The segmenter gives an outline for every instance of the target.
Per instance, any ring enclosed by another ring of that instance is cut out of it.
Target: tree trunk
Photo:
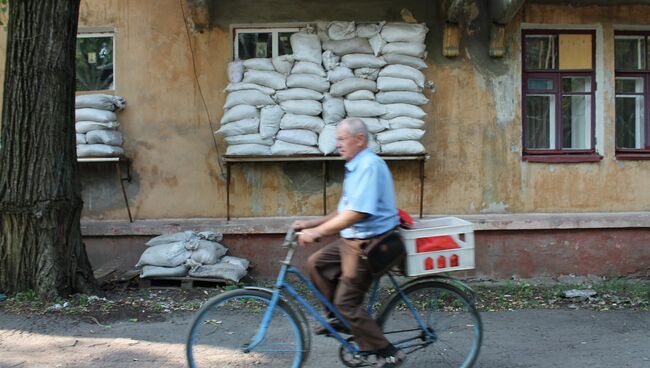
[[[8,38],[0,144],[0,289],[9,293],[30,289],[47,298],[78,292],[93,292],[96,284],[80,233],[80,219],[82,204],[77,168],[74,123],[75,73],[75,51],[79,6],[80,0],[10,0],[9,6]]]

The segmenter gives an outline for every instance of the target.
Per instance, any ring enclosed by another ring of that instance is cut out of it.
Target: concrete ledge
[[[154,236],[162,234],[188,230],[203,231],[218,231],[224,234],[281,234],[286,232],[288,227],[294,220],[309,218],[307,217],[264,217],[262,218],[243,218],[227,220],[218,218],[171,219],[137,220],[133,223],[123,220],[81,220],[81,229],[83,236]],[[474,223],[476,231],[556,230],[571,229],[635,228],[650,228],[650,212],[620,212],[600,213],[542,213],[508,214],[454,215]],[[438,217],[442,216],[425,216],[425,219]]]

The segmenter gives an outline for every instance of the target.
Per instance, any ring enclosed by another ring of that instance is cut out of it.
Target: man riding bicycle
[[[342,194],[336,211],[322,218],[294,222],[293,228],[301,231],[298,239],[300,244],[304,246],[313,243],[322,237],[339,233],[341,238],[317,251],[308,260],[308,268],[311,279],[317,288],[334,304],[349,323],[350,331],[330,313],[330,324],[341,332],[351,333],[362,351],[377,354],[376,367],[396,367],[402,364],[406,356],[403,352],[397,349],[387,340],[378,324],[367,312],[363,304],[364,298],[373,280],[367,260],[362,257],[362,251],[372,240],[392,231],[399,223],[398,211],[395,204],[395,197],[391,173],[383,159],[368,149],[368,132],[363,120],[356,118],[349,118],[341,121],[336,130],[336,139],[338,152],[346,162]],[[325,328],[317,330],[318,334],[328,333]]]

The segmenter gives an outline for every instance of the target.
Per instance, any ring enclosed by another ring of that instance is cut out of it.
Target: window
[[[594,123],[595,108],[594,101],[595,84],[594,61],[594,31],[569,31],[525,30],[522,35],[523,65],[522,87],[523,95],[523,135],[524,159],[530,161],[557,162],[595,161],[601,158],[595,154]]]
[[[243,60],[253,58],[269,58],[293,53],[291,48],[290,37],[293,33],[299,32],[299,28],[238,28],[234,30],[235,35],[234,44],[234,58]]]
[[[102,32],[100,33],[81,33],[77,35],[75,60],[76,66],[76,87],[77,91],[114,90],[114,71],[113,67],[114,53],[114,36],[113,32]]]
[[[641,158],[639,154],[647,156],[645,158],[650,158],[650,119],[644,111],[649,102],[648,89],[650,81],[650,69],[648,65],[648,45],[650,38],[650,32],[616,32],[614,37],[615,53],[615,110],[616,152],[618,158]]]

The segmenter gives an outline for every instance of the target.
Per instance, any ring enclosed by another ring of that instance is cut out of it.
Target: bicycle
[[[322,304],[349,328],[349,324],[338,311],[315,287],[310,280],[291,264],[297,245],[295,233],[290,229],[282,246],[288,250],[273,288],[247,287],[223,293],[207,301],[193,319],[186,341],[186,356],[189,367],[249,367],[255,365],[266,367],[300,367],[306,362],[311,349],[311,333],[307,318],[300,305],[340,343],[339,358],[348,367],[370,366],[373,362],[372,355],[359,351],[352,337],[345,338],[331,326],[325,318],[286,280],[287,274],[294,274],[306,285]],[[474,305],[475,293],[469,286],[457,279],[448,276],[432,275],[416,278],[400,284],[393,273],[386,274],[395,290],[377,313],[375,306],[378,302],[380,279],[374,281],[367,306],[369,314],[374,315],[390,342],[408,354],[406,366],[471,367],[476,361],[482,343],[482,324],[480,316]],[[247,331],[244,326],[259,320],[259,330]]]

